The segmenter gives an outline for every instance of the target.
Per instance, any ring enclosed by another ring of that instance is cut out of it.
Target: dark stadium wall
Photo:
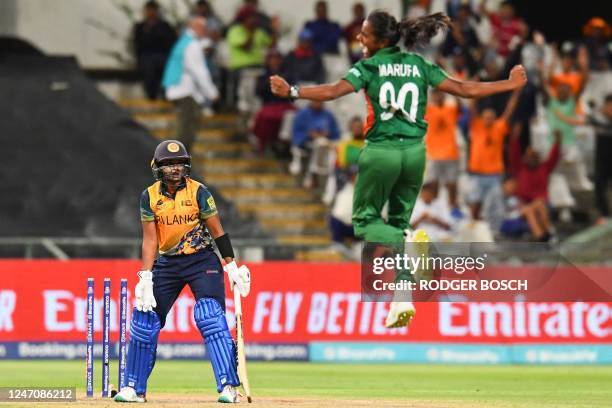
[[[85,77],[74,58],[23,55],[19,54],[5,57],[0,67],[0,86],[7,100],[0,105],[0,131],[4,148],[14,176],[3,178],[2,185],[6,197],[19,197],[14,200],[4,200],[0,205],[2,211],[0,236],[137,236],[140,231],[139,221],[135,215],[141,190],[152,182],[148,162],[157,142],[146,130],[134,122],[129,115],[97,90],[94,83]]]

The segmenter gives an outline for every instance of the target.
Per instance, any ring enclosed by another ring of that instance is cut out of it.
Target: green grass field
[[[350,365],[301,363],[249,363],[249,375],[255,406],[339,406],[483,407],[612,407],[612,366],[458,366],[434,365]],[[210,365],[206,362],[159,361],[150,379],[148,395],[150,406],[182,406],[216,401]],[[0,361],[0,386],[76,386],[81,401],[69,406],[86,406],[81,397],[84,393],[84,363],[80,361]],[[96,397],[101,390],[100,363],[96,361]],[[111,383],[117,383],[116,363],[111,366]],[[111,402],[99,399],[92,404],[98,406],[112,406]]]

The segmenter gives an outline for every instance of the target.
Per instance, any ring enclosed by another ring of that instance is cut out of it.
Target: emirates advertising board
[[[612,302],[602,296],[580,299],[539,300],[522,291],[513,300],[504,295],[500,301],[489,299],[474,301],[451,296],[416,303],[417,314],[409,328],[389,329],[383,327],[389,302],[364,300],[363,270],[359,263],[320,264],[289,262],[249,263],[252,277],[252,291],[243,301],[244,327],[248,358],[252,360],[287,360],[343,362],[411,362],[495,364],[506,363],[551,364],[591,364],[612,363]],[[3,278],[0,284],[0,359],[80,359],[85,355],[87,307],[87,278],[94,278],[94,303],[95,353],[101,354],[103,279],[111,278],[110,328],[112,346],[111,355],[116,354],[119,335],[119,292],[121,278],[128,278],[128,311],[132,306],[139,262],[122,260],[31,261],[4,259],[0,264]],[[187,286],[177,300],[160,335],[158,359],[206,359],[205,347],[193,319],[193,296]],[[612,268],[604,267],[581,267],[590,278],[612,274]],[[233,300],[227,287],[226,314],[230,329],[234,328]],[[495,265],[509,274],[515,269],[524,275],[526,266]],[[538,273],[540,266],[528,266],[532,273]]]

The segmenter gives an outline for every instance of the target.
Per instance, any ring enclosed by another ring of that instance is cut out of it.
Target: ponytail
[[[411,49],[427,45],[429,42],[440,30],[445,31],[452,26],[450,18],[441,12],[412,19],[406,18],[399,23],[399,27],[400,35],[403,39],[404,45],[407,49]]]
[[[451,26],[451,22],[448,16],[442,13],[437,13],[412,19],[405,19],[398,23],[396,19],[388,12],[381,10],[376,10],[368,15],[367,19],[371,25],[374,35],[380,40],[388,39],[388,46],[394,46],[403,38],[404,46],[409,49],[426,45],[440,30],[445,30]]]

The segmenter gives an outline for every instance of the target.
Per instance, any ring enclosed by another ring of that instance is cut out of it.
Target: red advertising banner
[[[386,329],[383,324],[387,311],[388,303],[361,302],[359,264],[321,264],[286,262],[267,262],[249,265],[253,279],[251,294],[243,301],[246,340],[250,342],[281,343],[305,343],[313,341],[373,341],[503,343],[569,343],[609,343],[612,338],[612,302],[469,302],[418,303],[415,321],[408,329]],[[112,279],[111,335],[114,342],[118,329],[118,296],[121,277],[129,280],[128,304],[132,305],[132,298],[139,262],[122,260],[54,261],[0,261],[0,342],[21,341],[84,341],[86,325],[86,290],[88,277],[95,277],[95,331],[101,330],[102,308],[102,284],[105,277]],[[170,313],[160,341],[197,342],[202,341],[193,321],[193,296],[187,287],[178,299]],[[228,291],[227,308],[229,322],[233,322],[233,305]]]

